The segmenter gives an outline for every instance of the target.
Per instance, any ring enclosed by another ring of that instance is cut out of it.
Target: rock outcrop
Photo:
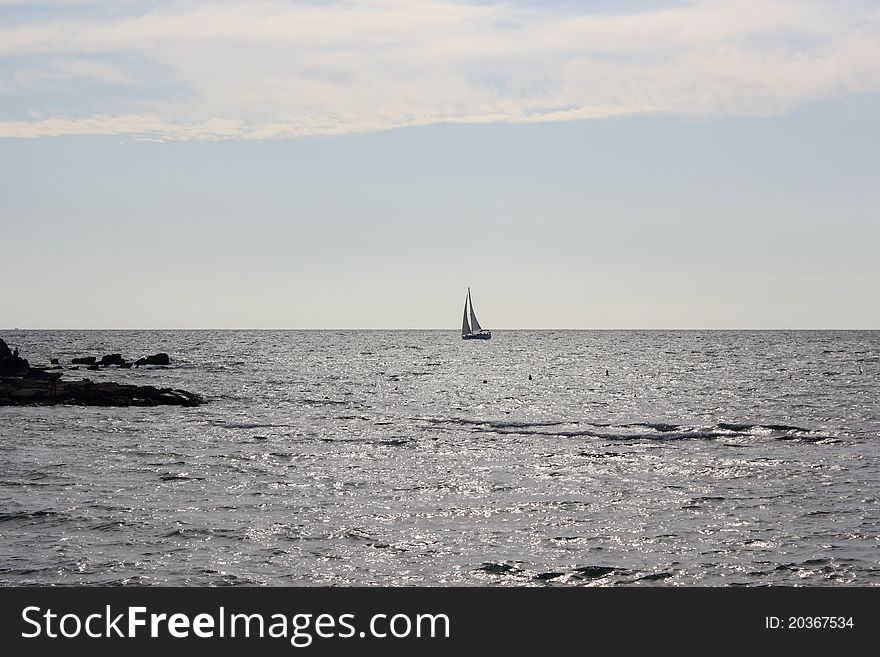
[[[21,376],[26,374],[31,369],[27,360],[18,356],[17,351],[13,352],[4,341],[0,337],[0,376]]]
[[[65,404],[97,406],[158,406],[162,405],[195,406],[205,401],[200,395],[185,390],[104,382],[96,383],[87,378],[77,381],[63,381],[60,372],[49,372],[42,368],[30,368],[28,361],[18,356],[17,350],[13,353],[4,341],[0,338],[0,406],[48,405]],[[95,357],[73,358],[72,363],[88,365],[89,370],[98,370],[100,366],[114,365],[118,367],[131,368],[133,363],[127,363],[119,353],[103,356],[99,364]],[[168,355],[164,353],[142,359],[147,364],[169,364]]]
[[[120,353],[104,355],[99,362],[99,365],[104,366],[113,365],[122,366],[126,364],[125,360]]]
[[[124,406],[142,406],[147,407],[164,405],[195,406],[205,402],[200,395],[179,389],[130,385],[107,382],[95,383],[88,379],[77,381],[63,381],[56,378],[46,379],[0,377],[0,406],[49,405]]]
[[[135,361],[134,365],[138,367],[144,365],[149,365],[166,366],[170,364],[170,358],[168,354],[163,352],[150,356],[143,357]]]

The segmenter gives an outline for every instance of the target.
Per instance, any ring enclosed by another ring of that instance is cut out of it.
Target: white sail
[[[461,333],[463,336],[470,333],[470,327],[468,323],[468,299],[466,296],[464,307],[462,329]]]
[[[475,333],[480,332],[482,329],[478,321],[473,309],[473,305],[472,300],[470,294],[470,289],[468,289],[468,298],[470,301],[470,319],[471,331]]]

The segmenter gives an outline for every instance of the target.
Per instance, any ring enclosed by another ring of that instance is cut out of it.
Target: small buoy
[[[528,379],[528,380],[532,380],[533,379],[531,374],[529,374]]]
[[[609,371],[610,370],[606,369],[605,376],[609,376]]]
[[[488,383],[488,381],[484,379],[483,382],[484,384]]]

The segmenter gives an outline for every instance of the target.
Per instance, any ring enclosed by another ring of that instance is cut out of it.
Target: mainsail
[[[468,323],[468,299],[466,296],[464,307],[463,319],[462,328],[461,332],[462,336],[466,335],[470,333],[470,327]]]
[[[471,331],[475,333],[480,332],[482,329],[478,321],[473,309],[473,304],[471,298],[470,292],[470,288],[468,288],[468,299],[470,302],[470,319]]]

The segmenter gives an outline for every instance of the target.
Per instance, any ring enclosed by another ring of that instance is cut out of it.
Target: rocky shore
[[[184,390],[103,382],[96,383],[88,379],[78,381],[46,380],[21,377],[1,377],[0,382],[0,406],[19,405],[48,405],[65,404],[99,406],[152,406],[165,405],[196,406],[204,401],[199,395]]]
[[[67,404],[97,406],[158,406],[162,405],[195,406],[205,402],[200,395],[185,390],[104,382],[94,382],[87,378],[76,381],[61,380],[61,372],[31,367],[28,361],[9,349],[8,345],[0,338],[0,406],[43,405]],[[87,360],[88,368],[97,370],[99,366],[132,367],[118,353],[103,357],[100,361],[93,357],[73,360]],[[167,366],[171,360],[165,353],[140,359],[134,365],[152,365]],[[61,369],[57,359],[53,359],[53,370]]]

